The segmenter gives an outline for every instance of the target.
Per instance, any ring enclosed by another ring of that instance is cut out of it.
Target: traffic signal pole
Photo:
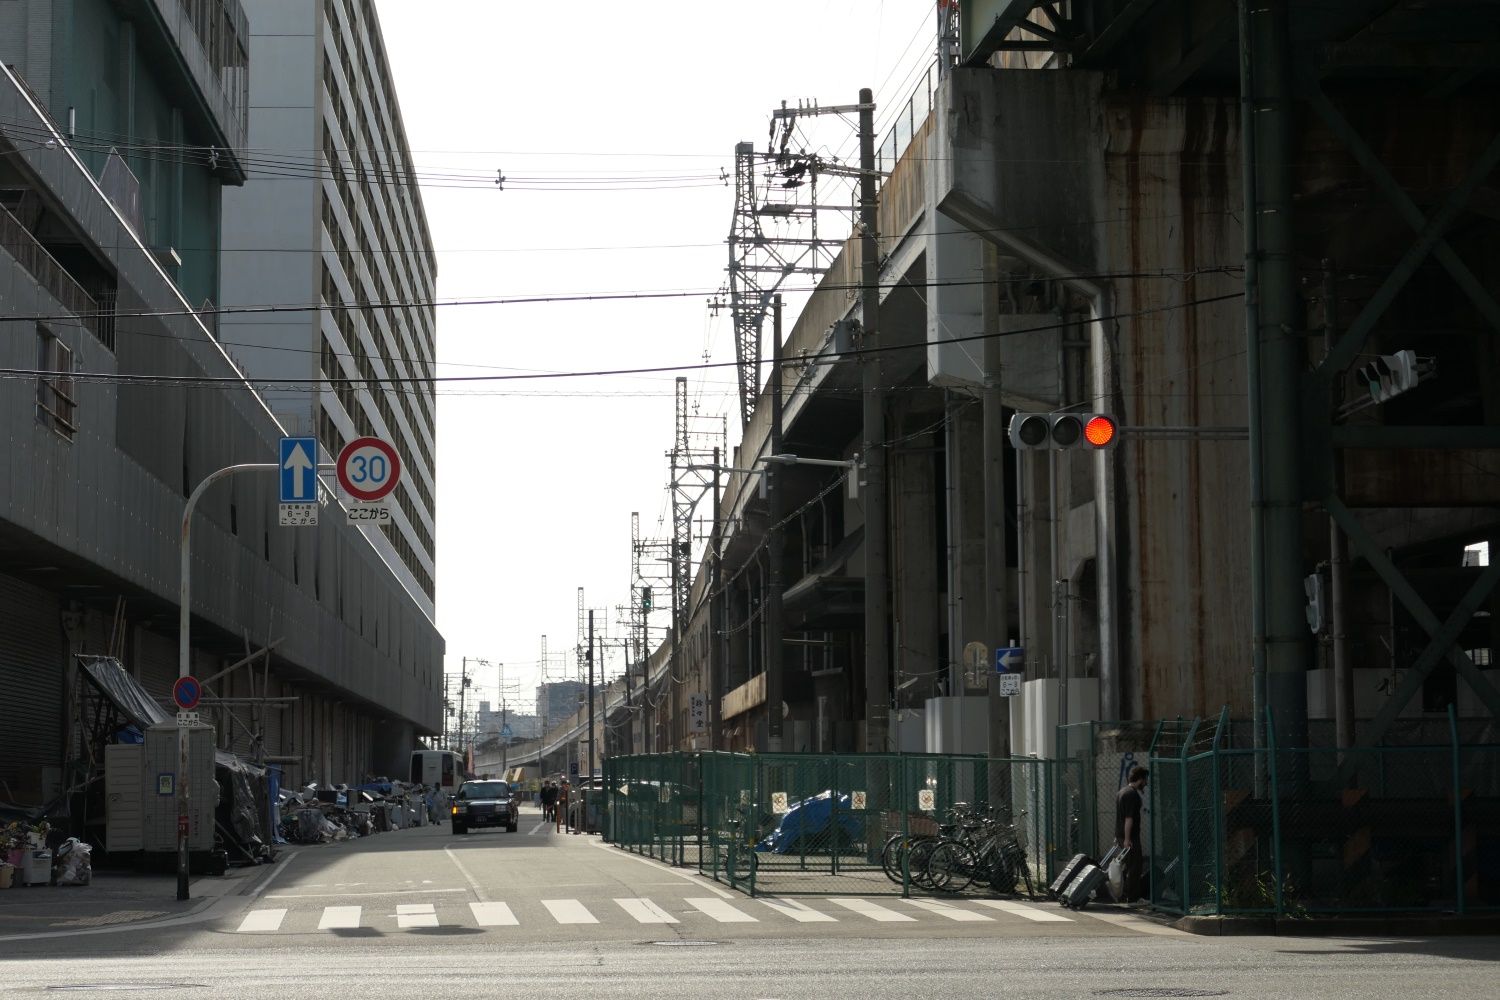
[[[1004,446],[1007,433],[1004,421],[1001,379],[1000,340],[987,322],[982,352],[983,382],[981,402],[983,419],[984,561],[986,594],[985,617],[989,644],[997,648],[1008,645],[1009,637],[1006,503],[1004,467]],[[1009,743],[1009,700],[1000,696],[998,679],[991,664],[987,674],[988,725],[989,729],[988,749],[991,756],[1004,757]],[[986,316],[994,312],[990,304],[993,297],[986,295]]]
[[[890,709],[889,672],[890,653],[887,624],[889,610],[885,424],[882,355],[879,351],[879,288],[878,207],[874,150],[873,91],[866,87],[859,93],[859,118],[862,339],[863,356],[862,369],[865,563],[864,624],[866,752],[887,753]]]

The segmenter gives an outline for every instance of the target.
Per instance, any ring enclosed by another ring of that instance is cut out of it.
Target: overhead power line
[[[332,378],[253,378],[246,376],[184,376],[95,372],[59,372],[51,370],[0,367],[0,378],[30,378],[63,374],[74,380],[124,384],[178,385],[307,386],[357,385],[424,385],[504,382],[570,378],[603,377],[697,371],[736,367],[738,361],[727,361],[620,369],[492,375],[387,377],[383,378],[336,377]],[[872,348],[852,349],[841,353],[840,358],[851,358],[879,353],[918,350],[936,346],[1076,328],[1078,321],[1064,321],[1021,329]],[[1110,322],[1176,311],[1243,297],[1244,292],[1237,291],[1180,303],[1100,316],[1092,322]],[[810,358],[789,358],[782,361],[784,367],[800,367],[814,360]]]

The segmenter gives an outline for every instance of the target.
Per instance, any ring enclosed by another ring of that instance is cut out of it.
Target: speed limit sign
[[[339,454],[336,465],[337,477],[342,487],[351,497],[364,502],[378,501],[391,494],[401,477],[401,462],[393,446],[384,440],[373,437],[359,437],[346,444]]]

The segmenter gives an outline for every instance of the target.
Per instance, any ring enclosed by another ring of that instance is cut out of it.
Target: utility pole
[[[591,781],[594,773],[596,755],[595,750],[595,640],[594,623],[594,610],[588,610],[588,641],[587,662],[589,747],[588,756],[588,770],[585,782]]]
[[[866,752],[887,753],[889,721],[888,574],[886,453],[882,356],[879,352],[879,295],[878,200],[874,153],[873,92],[865,87],[859,95],[860,200],[862,331],[863,368],[862,372],[865,539],[866,560],[864,605],[865,621]]]
[[[768,589],[765,620],[766,667],[767,751],[774,753],[783,751],[784,724],[783,661],[783,574],[784,550],[781,523],[785,505],[782,498],[782,472],[779,462],[767,462],[764,474],[767,492],[769,529],[768,544]],[[782,297],[778,292],[773,299],[773,332],[771,378],[772,417],[770,439],[770,456],[779,456],[783,451],[782,332]]]
[[[982,352],[983,380],[982,386],[984,517],[986,620],[990,643],[997,649],[1009,643],[1006,501],[1004,467],[1004,443],[1007,436],[1003,418],[1003,399],[1001,381],[1001,343],[990,323],[986,323]],[[1009,700],[999,696],[999,681],[991,665],[986,669],[989,731],[989,754],[995,757],[1005,757],[1009,739]],[[994,296],[986,296],[986,319],[995,311],[987,304]]]
[[[720,513],[721,493],[719,467],[721,454],[716,446],[713,450],[713,482],[712,501],[710,615],[709,681],[708,686],[709,708],[709,727],[708,750],[718,750],[721,721],[721,682],[724,663],[722,634],[725,623],[723,608],[721,556],[722,546],[722,523]]]
[[[465,719],[465,712],[466,692],[469,686],[467,668],[468,658],[464,657],[462,661],[460,689],[460,703],[457,736],[458,751],[462,756],[465,746],[467,729]]]

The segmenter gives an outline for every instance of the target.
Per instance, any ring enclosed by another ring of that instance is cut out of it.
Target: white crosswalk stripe
[[[251,911],[244,919],[238,928],[237,932],[275,931],[279,929],[287,911],[282,908]]]
[[[814,909],[799,901],[781,898],[760,898],[759,901],[773,910],[798,922],[838,922],[837,918],[831,915]]]
[[[625,898],[613,900],[638,922],[645,924],[677,924],[678,920],[662,909],[649,899],[641,898]]]
[[[974,900],[980,905],[993,908],[1035,922],[1073,922],[1073,918],[1067,916],[1061,913],[1006,900]]]
[[[826,901],[843,907],[856,913],[878,922],[913,922],[915,918],[907,914],[898,912],[879,905],[868,900],[856,898],[830,898]]]
[[[683,901],[717,921],[721,923],[740,923],[759,922],[757,918],[738,909],[725,900],[713,897],[705,898],[687,898]]]
[[[544,900],[542,902],[557,923],[562,924],[595,924],[600,921],[581,903],[577,899]]]
[[[324,908],[318,927],[319,930],[356,928],[360,926],[361,906],[330,906]]]
[[[470,902],[469,905],[477,925],[482,927],[489,926],[517,926],[519,922],[510,907],[505,902]]]
[[[399,904],[396,908],[397,923],[399,928],[424,927],[437,927],[439,924],[434,905],[430,904]]]
[[[1079,917],[1033,903],[990,899],[873,899],[858,897],[818,897],[816,907],[800,900],[774,896],[732,901],[713,897],[684,897],[663,900],[665,906],[648,897],[614,898],[618,910],[607,908],[596,915],[583,901],[573,898],[515,902],[467,902],[467,911],[456,900],[396,905],[394,912],[381,906],[366,918],[360,905],[325,906],[321,911],[262,908],[245,912],[234,932],[239,933],[307,933],[316,912],[318,931],[337,931],[364,927],[409,929],[463,926],[483,928],[514,927],[539,921],[565,925],[621,925],[623,921],[651,925],[671,925],[707,921],[719,924],[764,924],[769,927],[786,920],[799,924],[840,922],[855,916],[881,923],[944,922],[984,923],[1024,921],[1035,923],[1077,924]],[[1101,913],[1099,919],[1145,932],[1153,929],[1148,920]]]
[[[911,899],[907,901],[914,906],[954,921],[963,922],[989,922],[993,919],[983,914],[961,908],[937,901],[917,899]]]

